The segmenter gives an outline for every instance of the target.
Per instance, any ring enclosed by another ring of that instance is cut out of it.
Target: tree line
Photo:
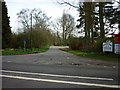
[[[72,13],[70,14],[64,11],[63,12],[62,16],[55,21],[53,22],[50,21],[51,18],[46,15],[42,10],[34,8],[35,9],[23,9],[19,12],[17,14],[20,28],[19,29],[18,28],[19,32],[18,34],[11,32],[11,28],[9,24],[10,24],[9,18],[7,14],[7,8],[5,2],[2,3],[2,18],[2,42],[3,48],[19,48],[23,47],[23,41],[26,41],[26,44],[27,48],[36,47],[36,48],[48,45],[70,45],[71,49],[79,49],[85,51],[89,51],[94,48],[99,48],[101,51],[101,45],[102,41],[104,41],[107,35],[113,35],[116,29],[115,25],[117,24],[118,26],[118,30],[120,30],[120,8],[119,10],[120,3],[116,1],[117,2],[78,2],[78,4],[77,5],[73,5],[71,2],[67,2],[62,0],[62,2],[57,2],[61,5],[67,4],[68,5],[74,7],[72,8],[77,8],[78,13],[79,11],[79,17],[77,21],[79,23],[76,25],[74,17],[73,18]],[[78,38],[77,36],[76,38],[73,32],[77,27],[78,29],[78,34],[82,34],[83,36]],[[112,38],[111,38],[112,40],[114,39]],[[114,4],[117,3],[116,5]],[[52,26],[53,28],[50,27]]]
[[[52,37],[53,37],[51,32],[50,31],[49,27],[48,29],[49,24],[49,22],[48,24],[49,19],[41,10],[35,9],[30,10],[28,9],[23,9],[18,13],[17,13],[19,24],[22,27],[17,30],[23,30],[21,31],[17,31],[20,33],[16,34],[18,33],[14,33],[11,31],[10,22],[10,17],[8,17],[8,13],[6,3],[4,2],[2,2],[2,47],[3,49],[8,48],[23,48],[23,41],[27,42],[26,43],[26,47],[29,48],[33,48],[31,47],[38,48],[44,46],[50,45],[52,42]]]
[[[61,5],[67,5],[74,8],[77,8],[77,10],[79,13],[79,17],[77,21],[78,23],[79,24],[75,26],[79,29],[79,34],[82,34],[83,36],[84,37],[77,38],[77,37],[73,39],[74,38],[71,38],[70,43],[71,48],[74,49],[80,49],[84,51],[94,51],[95,48],[99,48],[98,52],[102,50],[102,42],[106,40],[107,39],[105,38],[110,39],[113,41],[113,36],[115,31],[118,30],[118,33],[120,33],[120,2],[116,0],[111,2],[78,2],[76,5],[71,2],[62,0],[61,2],[59,1],[58,3]],[[108,38],[109,35],[111,35],[111,38]],[[114,26],[117,25],[118,25],[118,27]]]
[[[3,2],[2,5],[2,10],[3,12],[2,17],[3,15],[2,22],[2,48],[23,48],[24,44],[24,40],[26,43],[26,48],[38,48],[43,46],[52,45],[65,45],[66,40],[70,37],[71,34],[74,29],[75,24],[74,22],[74,18],[69,14],[65,12],[63,13],[62,17],[61,17],[52,25],[50,20],[51,18],[46,15],[42,10],[34,8],[35,9],[23,9],[19,12],[17,13],[17,17],[19,24],[18,33],[14,33],[11,31],[10,22],[8,15],[7,7],[5,2]],[[54,29],[53,31],[50,27],[50,24],[53,28]],[[57,32],[54,32],[55,29]],[[60,30],[62,33],[59,32]]]

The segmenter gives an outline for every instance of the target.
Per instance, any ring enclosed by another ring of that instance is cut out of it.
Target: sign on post
[[[22,40],[24,44],[24,51],[26,51],[26,43],[27,39],[26,38],[22,38]]]
[[[120,34],[114,34],[114,53],[116,54],[120,54]]]
[[[25,41],[27,41],[27,38],[22,38],[23,43]]]
[[[113,43],[110,41],[106,41],[108,42],[103,42],[103,52],[112,52],[113,50]]]

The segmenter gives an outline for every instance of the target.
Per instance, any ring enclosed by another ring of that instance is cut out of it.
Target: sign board
[[[119,54],[120,54],[120,44],[115,44],[114,47],[114,53]]]
[[[114,53],[119,54],[120,54],[120,34],[114,34]]]
[[[120,34],[114,34],[114,43],[116,44],[120,44]]]
[[[22,41],[27,41],[27,38],[22,38]]]
[[[109,52],[112,52],[113,50],[113,43],[109,41],[105,42],[103,42],[103,52],[107,52],[105,51]]]

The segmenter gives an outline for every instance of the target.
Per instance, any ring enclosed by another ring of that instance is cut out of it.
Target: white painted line
[[[12,61],[7,61],[10,62]]]
[[[76,82],[66,81],[56,80],[46,79],[32,78],[24,77],[16,76],[4,75],[0,75],[0,77],[10,78],[19,79],[27,80],[40,81],[48,82],[57,83],[70,84],[78,85],[91,86],[101,87],[114,88],[119,88],[120,86],[116,85],[112,85],[98,84],[90,83]]]
[[[59,77],[73,78],[86,79],[99,80],[104,80],[113,81],[113,79],[109,78],[102,78],[92,77],[88,77],[78,76],[74,76],[62,75],[50,74],[38,73],[24,72],[12,71],[4,70],[0,70],[0,71],[4,72],[13,73],[26,74],[37,75],[46,76]]]

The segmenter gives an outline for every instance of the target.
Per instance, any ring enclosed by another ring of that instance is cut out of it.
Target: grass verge
[[[91,52],[93,53],[89,52],[82,52],[74,50],[66,49],[59,49],[73,54],[82,56],[90,58],[103,60],[110,61],[120,61],[120,55],[118,55],[110,53],[100,53],[102,54],[98,53],[95,53]]]
[[[32,50],[30,49],[26,49],[24,52],[24,49],[6,49],[2,50],[2,55],[19,55],[26,54],[39,53],[47,51],[49,48],[49,46],[44,46],[46,47],[36,48],[32,48]]]

